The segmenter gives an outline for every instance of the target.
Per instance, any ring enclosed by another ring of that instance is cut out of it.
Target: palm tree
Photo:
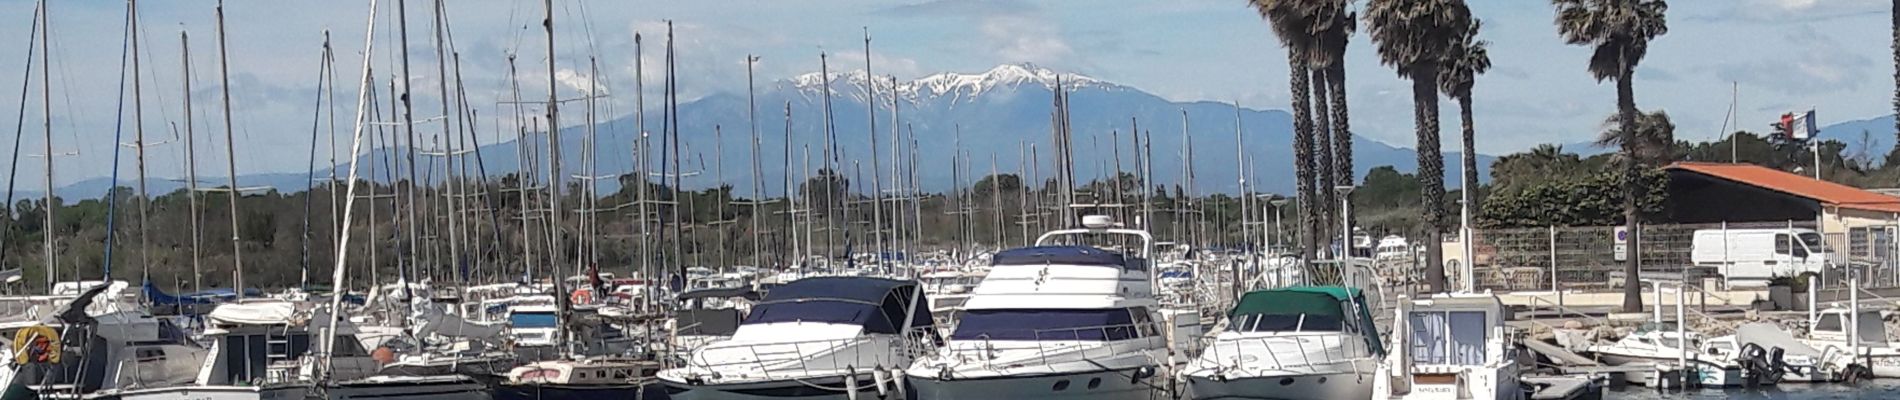
[[[1417,143],[1418,176],[1421,184],[1424,232],[1427,238],[1425,266],[1425,281],[1430,292],[1443,292],[1445,285],[1442,246],[1442,235],[1444,228],[1444,169],[1439,137],[1438,72],[1448,50],[1469,24],[1470,11],[1461,0],[1370,0],[1366,8],[1366,17],[1372,39],[1383,64],[1395,67],[1399,76],[1412,81]]]
[[[1632,81],[1634,69],[1645,55],[1648,43],[1655,38],[1667,33],[1666,15],[1667,5],[1664,0],[1551,0],[1556,9],[1555,23],[1561,36],[1568,44],[1590,46],[1595,49],[1586,69],[1599,81],[1609,79],[1617,81],[1617,106],[1622,136],[1634,137],[1638,111],[1634,101]],[[1627,246],[1626,251],[1623,312],[1642,312],[1642,303],[1635,246]],[[1626,186],[1624,200],[1625,225],[1630,232],[1638,232],[1637,198],[1640,194],[1636,185],[1639,163],[1625,162],[1624,169]],[[1634,157],[1636,140],[1622,140],[1622,152],[1628,157]]]
[[[1602,125],[1604,129],[1595,141],[1598,146],[1624,148],[1633,150],[1617,156],[1624,161],[1632,160],[1642,167],[1658,167],[1677,158],[1673,133],[1675,127],[1669,115],[1663,111],[1639,113],[1633,134],[1625,134],[1621,124],[1621,115],[1612,115],[1606,118]],[[1625,140],[1631,140],[1626,148]]]
[[[1474,17],[1460,36],[1447,51],[1445,60],[1439,74],[1440,86],[1444,93],[1458,102],[1462,133],[1462,178],[1461,195],[1466,207],[1473,207],[1473,190],[1479,181],[1475,152],[1475,130],[1471,102],[1471,92],[1477,76],[1487,72],[1491,65],[1487,50],[1489,42],[1477,38],[1483,23]]]
[[[1289,77],[1294,124],[1294,146],[1295,161],[1296,189],[1300,202],[1297,208],[1300,215],[1299,241],[1302,257],[1311,259],[1318,248],[1316,233],[1321,223],[1315,205],[1315,189],[1311,178],[1315,169],[1313,127],[1311,115],[1309,89],[1310,64],[1315,52],[1314,39],[1311,28],[1313,24],[1311,4],[1298,0],[1250,0],[1249,4],[1268,21],[1281,44],[1288,51]]]
[[[1344,57],[1350,38],[1356,29],[1357,15],[1347,9],[1347,2],[1343,0],[1317,0],[1312,2],[1318,13],[1314,27],[1319,56],[1316,60],[1316,67],[1323,71],[1324,84],[1317,87],[1325,87],[1329,103],[1333,155],[1332,172],[1334,180],[1330,184],[1338,186],[1351,186],[1357,184],[1354,178],[1352,141],[1345,87]]]

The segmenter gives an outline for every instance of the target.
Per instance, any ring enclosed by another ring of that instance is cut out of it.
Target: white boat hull
[[[846,389],[846,378],[842,376],[823,377],[720,384],[697,384],[661,379],[669,398],[675,400],[827,400],[878,399],[879,390],[871,374],[858,374],[854,397]],[[886,382],[886,390],[896,390],[890,383]]]
[[[321,398],[329,400],[489,400],[485,386],[470,380],[458,379],[425,381],[407,380],[392,380],[344,383],[320,388],[312,385],[244,386],[192,386],[124,391],[115,397],[122,400],[302,400],[312,398]]]
[[[1372,397],[1376,372],[1370,368],[1361,373],[1343,372],[1321,374],[1264,376],[1230,379],[1221,379],[1203,376],[1188,376],[1189,391],[1193,399],[1204,400],[1230,399],[1235,400],[1308,400],[1343,399],[1368,399]]]
[[[1136,379],[1136,369],[1132,369],[1026,376],[1005,376],[944,380],[932,377],[910,376],[907,383],[918,399],[965,400],[1008,399],[1062,399],[1067,398],[1112,400],[1116,399],[1135,400],[1151,399],[1161,381],[1152,377]]]

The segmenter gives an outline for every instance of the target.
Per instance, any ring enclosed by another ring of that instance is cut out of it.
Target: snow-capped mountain
[[[1062,73],[1028,63],[1000,65],[981,73],[970,74],[949,72],[939,73],[908,81],[896,81],[890,76],[880,76],[872,83],[881,101],[888,102],[889,93],[896,93],[906,107],[937,101],[946,101],[951,104],[978,101],[980,96],[1000,90],[1016,90],[1026,85],[1047,90],[1055,87],[1059,82],[1063,88],[1072,91],[1089,88],[1119,89],[1123,87],[1082,75]],[[860,103],[864,103],[866,74],[862,69],[831,72],[827,78],[826,74],[815,72],[798,75],[787,81],[790,87],[807,96],[821,96],[826,82],[830,83],[833,98],[848,97]]]
[[[1005,64],[977,73],[944,72],[894,84],[886,78],[877,79],[876,135],[870,134],[863,70],[831,71],[833,131],[828,140],[822,119],[824,74],[807,73],[759,86],[757,104],[763,190],[769,194],[781,193],[787,165],[801,181],[809,150],[810,169],[822,168],[827,146],[836,145],[838,168],[868,189],[874,172],[889,177],[892,127],[890,95],[896,92],[901,126],[914,134],[917,160],[926,191],[940,191],[953,186],[952,157],[961,147],[969,176],[989,175],[993,163],[998,173],[1039,170],[1042,179],[1051,177],[1050,114],[1056,80],[1071,93],[1071,125],[1075,134],[1076,174],[1085,181],[1113,173],[1117,146],[1121,152],[1123,170],[1132,171],[1134,147],[1130,133],[1136,129],[1149,133],[1157,183],[1177,183],[1185,155],[1183,143],[1192,143],[1196,185],[1201,191],[1234,192],[1237,187],[1237,153],[1244,152],[1254,159],[1254,178],[1263,190],[1288,193],[1293,190],[1290,116],[1281,110],[1240,109],[1245,147],[1235,147],[1236,112],[1231,105],[1208,101],[1174,102],[1134,88],[1086,76],[1023,64]],[[741,196],[749,196],[753,183],[746,93],[718,93],[680,104],[679,116],[688,172],[701,172],[684,183],[690,188],[708,187],[723,181],[733,185]],[[598,175],[632,171],[632,142],[639,130],[630,114],[598,125]],[[1358,137],[1354,143],[1357,175],[1377,166],[1391,165],[1408,172],[1414,169],[1416,155],[1410,150]],[[512,141],[481,147],[486,174],[497,176],[518,171],[517,143]],[[581,129],[562,129],[563,160],[569,176],[581,174]],[[305,181],[298,173],[240,177],[248,184],[270,184],[286,191],[302,190]],[[69,186],[87,189],[61,195],[95,197],[104,191],[105,179],[101,178]],[[662,125],[657,110],[649,110],[646,131],[659,133]],[[1456,177],[1457,153],[1447,152],[1447,177]],[[545,151],[545,135],[535,134],[528,137],[535,151]],[[1481,176],[1487,176],[1491,157],[1480,156]],[[614,180],[601,180],[604,192],[616,189]],[[378,149],[371,156],[378,160],[391,149]],[[874,163],[871,148],[875,143],[879,155]],[[173,190],[160,183],[153,191]]]

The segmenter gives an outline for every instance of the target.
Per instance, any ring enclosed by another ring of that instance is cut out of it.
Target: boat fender
[[[1139,384],[1141,381],[1155,376],[1155,369],[1151,366],[1144,366],[1136,369],[1131,376],[1131,384]]]
[[[857,375],[856,376],[855,366],[847,366],[844,382],[847,400],[858,400],[858,391],[859,391]]]
[[[891,378],[891,384],[893,391],[897,394],[897,398],[902,399],[908,398],[905,384],[906,382],[903,369],[899,368],[893,368],[890,370]]]
[[[874,385],[880,399],[887,398],[890,389],[887,386],[887,375],[883,369],[874,367],[871,371]]]

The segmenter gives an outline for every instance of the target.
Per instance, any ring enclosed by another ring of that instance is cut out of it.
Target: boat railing
[[[1238,369],[1244,365],[1267,360],[1272,364],[1247,369],[1266,370],[1284,370],[1290,368],[1312,368],[1316,365],[1332,364],[1370,356],[1366,348],[1364,339],[1345,335],[1326,334],[1316,335],[1295,334],[1278,336],[1233,338],[1219,339],[1203,350],[1203,354],[1212,356],[1217,368]],[[1281,351],[1286,349],[1290,343],[1293,350],[1297,350],[1298,357],[1283,356]],[[1317,347],[1318,352],[1308,351]]]
[[[1049,364],[1053,355],[1056,361],[1067,361],[1062,356],[1071,354],[1082,360],[1092,360],[1098,358],[1111,358],[1122,354],[1123,350],[1113,346],[1112,342],[1124,340],[1160,338],[1162,331],[1157,322],[1138,323],[1062,328],[1038,329],[1032,331],[1036,351],[1035,358],[1042,364]],[[985,343],[978,348],[955,348],[947,350],[953,358],[958,358],[968,352],[975,350],[987,355],[995,349],[987,337],[981,340]],[[994,357],[979,357],[987,362],[994,361]]]
[[[924,330],[930,328],[915,328],[907,335],[881,335],[846,338],[743,344],[721,344],[709,345],[694,353],[686,360],[689,368],[712,370],[737,370],[756,373],[769,380],[812,376],[816,372],[830,372],[850,370],[868,370],[873,367],[902,368],[918,356],[930,352],[934,347],[928,339],[933,333]],[[708,354],[723,354],[717,362]],[[743,354],[735,359],[731,354]]]

